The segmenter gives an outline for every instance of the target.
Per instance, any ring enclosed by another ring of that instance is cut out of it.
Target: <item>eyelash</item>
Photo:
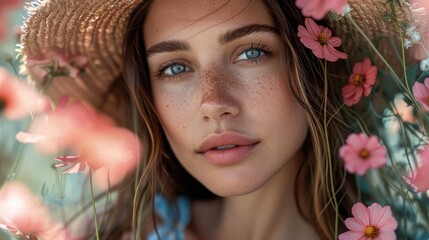
[[[171,60],[166,62],[165,62],[161,64],[158,68],[155,73],[155,76],[159,78],[167,78],[171,79],[176,77],[180,77],[182,75],[180,74],[168,75],[164,75],[165,70],[169,67],[175,64],[180,64],[186,66],[186,63],[183,62],[178,60]]]
[[[260,43],[251,43],[241,47],[245,50],[240,51],[239,55],[238,56],[244,53],[245,52],[253,49],[262,51],[265,54],[257,58],[244,60],[234,61],[234,63],[244,61],[244,62],[253,63],[259,63],[265,55],[266,56],[270,56],[272,52],[270,48]]]
[[[241,62],[255,63],[259,63],[262,59],[261,58],[265,56],[270,56],[272,52],[270,48],[260,43],[251,43],[241,47],[244,49],[239,53],[238,57],[239,56],[245,52],[253,49],[262,51],[265,54],[260,57],[252,59],[243,60],[235,61],[234,59],[234,63]],[[186,66],[186,65],[187,64],[182,61],[176,60],[171,60],[161,64],[158,68],[155,73],[155,76],[159,78],[164,78],[169,79],[180,78],[182,74],[181,73],[172,75],[164,75],[165,70],[175,64],[180,64]]]

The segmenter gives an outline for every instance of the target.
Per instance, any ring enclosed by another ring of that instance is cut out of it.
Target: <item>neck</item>
[[[198,209],[193,213],[204,212],[204,216],[199,217],[195,216],[199,222],[205,215],[206,222],[200,222],[202,228],[211,229],[206,232],[201,231],[201,239],[248,239],[252,240],[263,239],[318,239],[314,230],[301,216],[298,211],[294,196],[294,186],[296,174],[298,170],[300,162],[304,160],[300,153],[290,160],[278,173],[259,189],[251,193],[244,195],[224,198],[221,203],[212,203],[211,207],[205,208],[206,210]],[[212,209],[214,214],[207,218],[208,208]],[[204,205],[198,206],[195,207],[204,208]]]

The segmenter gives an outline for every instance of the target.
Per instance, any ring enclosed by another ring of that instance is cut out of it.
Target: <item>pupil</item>
[[[172,66],[171,70],[173,74],[176,74],[181,73],[185,71],[185,66],[183,65],[175,65],[173,66]]]
[[[261,55],[260,51],[256,49],[253,49],[246,52],[246,57],[249,58],[256,58],[260,56]]]

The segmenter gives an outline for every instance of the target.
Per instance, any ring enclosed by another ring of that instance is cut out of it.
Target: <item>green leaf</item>
[[[418,73],[419,71],[419,66],[418,64],[414,64],[414,65],[408,68],[407,69],[407,78],[409,86],[412,87],[417,80]]]

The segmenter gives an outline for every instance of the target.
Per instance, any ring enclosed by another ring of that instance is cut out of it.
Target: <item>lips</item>
[[[252,138],[248,136],[235,132],[224,132],[220,134],[213,134],[204,139],[198,147],[196,152],[203,157],[206,161],[216,165],[225,165],[232,164],[238,162],[242,160],[249,155],[256,146],[260,141],[260,140]]]

